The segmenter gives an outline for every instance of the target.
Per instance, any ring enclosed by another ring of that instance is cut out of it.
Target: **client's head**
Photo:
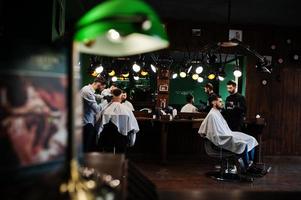
[[[111,93],[112,93],[113,96],[112,101],[115,102],[121,102],[122,100],[122,96],[121,98],[122,94],[122,90],[117,88],[115,89],[113,89]]]
[[[218,95],[213,95],[211,98],[211,103],[213,108],[220,109],[224,108],[223,107],[223,102],[222,98]]]
[[[191,103],[191,105],[194,101],[194,96],[192,94],[188,94],[187,96],[186,94],[186,101],[187,103]]]
[[[127,98],[127,92],[126,91],[122,91],[122,97],[121,95],[122,101],[125,101]]]

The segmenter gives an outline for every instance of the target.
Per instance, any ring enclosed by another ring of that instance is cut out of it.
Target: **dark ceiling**
[[[265,25],[272,26],[295,27],[301,27],[301,14],[300,10],[301,4],[301,0],[231,0],[231,17],[230,24],[237,25]],[[194,21],[204,23],[210,23],[227,24],[228,8],[228,4],[229,0],[146,0],[157,12],[162,19],[169,20],[175,20]],[[81,16],[86,11],[95,5],[103,1],[95,0],[67,0],[67,21],[73,22]]]

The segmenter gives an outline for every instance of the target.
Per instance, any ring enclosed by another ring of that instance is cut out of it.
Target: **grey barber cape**
[[[222,148],[237,154],[239,154],[243,153],[247,146],[247,151],[251,150],[258,145],[258,144],[257,140],[253,137],[249,135],[245,134],[241,132],[231,131],[227,123],[218,109],[213,108],[212,107],[210,111],[202,123],[199,129],[198,133],[202,136],[204,137],[204,136],[208,139],[215,145]]]
[[[132,111],[129,109],[124,105],[118,102],[113,102],[108,104],[100,114],[100,116],[97,121],[97,124],[98,136],[100,135],[103,129],[105,124],[109,123],[111,121],[117,128],[119,133],[125,136],[127,136],[131,131],[130,140],[130,146],[133,146],[135,142],[136,138],[136,134],[139,130],[138,122],[137,121]]]

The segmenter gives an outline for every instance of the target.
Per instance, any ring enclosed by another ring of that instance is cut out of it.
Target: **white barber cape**
[[[241,132],[231,131],[227,123],[223,117],[218,109],[212,108],[202,123],[198,132],[201,136],[205,136],[207,138],[215,145],[232,152],[239,154],[243,153],[247,145],[247,147],[248,151],[252,150],[254,147],[258,145],[258,143],[254,137],[248,135]]]
[[[132,111],[131,111],[124,105],[118,102],[112,102],[107,105],[101,113],[100,117],[97,121],[97,132],[98,136],[100,135],[103,129],[105,124],[109,123],[110,121],[118,128],[118,132],[126,137],[131,130],[133,132],[130,136],[130,146],[133,146],[135,142],[136,138],[136,134],[139,130],[138,122],[137,121]]]
[[[187,103],[187,104],[183,106],[180,112],[184,112],[193,113],[198,112],[198,109],[193,105],[191,103]]]

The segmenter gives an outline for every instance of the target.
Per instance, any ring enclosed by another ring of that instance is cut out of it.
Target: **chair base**
[[[254,178],[252,177],[242,175],[234,173],[222,173],[219,171],[214,171],[210,172],[207,172],[206,175],[213,179],[218,181],[233,182],[253,182],[254,180]]]

